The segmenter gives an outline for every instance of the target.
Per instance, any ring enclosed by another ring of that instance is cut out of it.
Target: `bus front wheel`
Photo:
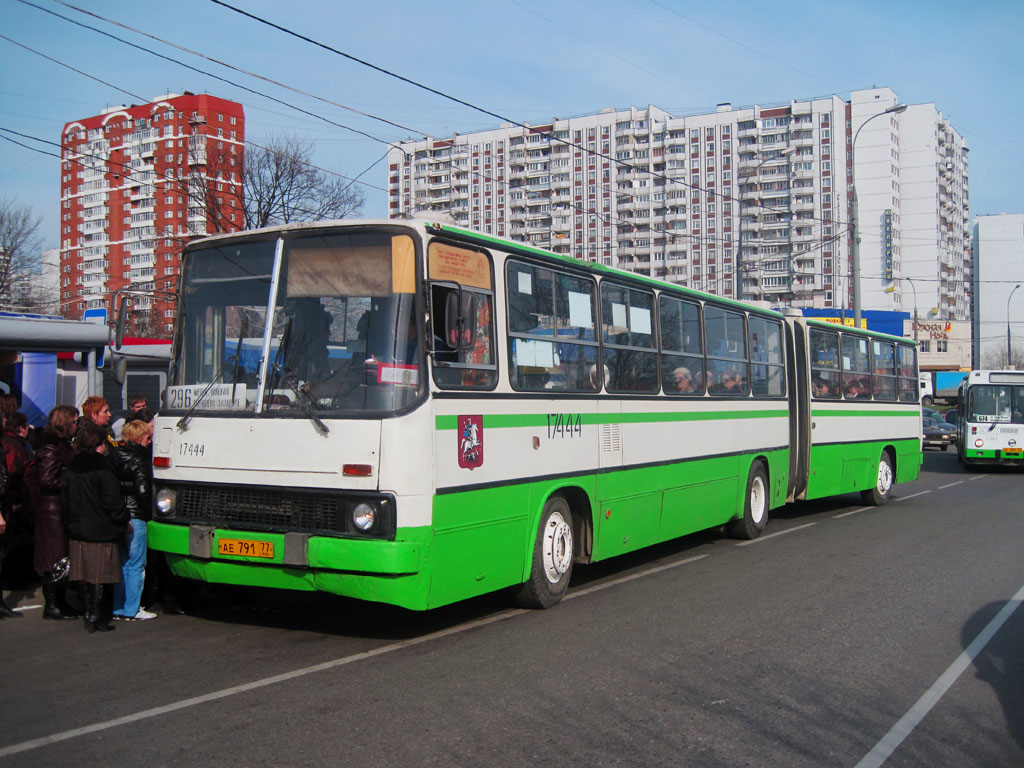
[[[768,479],[764,466],[760,461],[756,461],[751,464],[747,483],[743,514],[741,518],[731,521],[727,527],[729,535],[735,538],[751,540],[758,537],[762,533],[767,523],[769,502]]]
[[[551,496],[544,507],[533,550],[530,578],[520,586],[515,602],[523,608],[548,608],[558,603],[566,592],[570,578],[575,554],[572,523],[572,515],[569,504],[563,496]]]
[[[894,480],[894,474],[892,460],[888,451],[883,451],[880,458],[874,488],[861,491],[862,501],[866,504],[880,506],[885,505],[889,498]]]

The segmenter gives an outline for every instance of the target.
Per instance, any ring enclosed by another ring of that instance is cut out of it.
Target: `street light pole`
[[[912,288],[914,297],[913,334],[913,338],[916,344],[918,341],[918,306],[916,292],[916,287],[911,277],[904,278],[909,282]]]
[[[852,236],[852,284],[854,319],[854,327],[861,328],[861,303],[860,280],[861,275],[859,246],[861,238],[858,223],[858,200],[855,179],[855,152],[856,142],[860,132],[868,122],[883,115],[903,113],[907,108],[907,104],[897,104],[867,118],[855,132],[851,146],[850,180],[852,189],[851,196],[851,209],[850,228]]]
[[[1011,367],[1012,361],[1011,331],[1010,324],[1010,316],[1009,312],[1010,308],[1010,301],[1013,295],[1021,286],[1021,284],[1017,284],[1011,291],[1008,298],[1007,303],[1007,368]]]

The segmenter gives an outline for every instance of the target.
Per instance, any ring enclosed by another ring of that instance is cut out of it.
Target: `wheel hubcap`
[[[881,461],[879,466],[878,475],[878,491],[883,495],[887,494],[892,484],[892,469],[887,461]]]
[[[560,513],[555,512],[548,519],[544,534],[542,546],[542,554],[544,571],[547,578],[551,583],[556,583],[569,569],[572,563],[573,555],[573,541],[571,528]]]
[[[751,486],[750,497],[750,506],[751,518],[755,524],[760,524],[764,517],[766,496],[763,480],[759,475],[754,480]]]

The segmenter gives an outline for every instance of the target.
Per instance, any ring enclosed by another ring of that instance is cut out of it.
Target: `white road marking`
[[[872,506],[864,507],[850,511],[838,514],[833,516],[833,519],[837,519],[856,514],[865,511],[876,508]]]
[[[968,478],[968,480],[974,480],[984,478],[990,476],[987,474],[984,474],[980,475],[973,475]]]
[[[938,490],[942,490],[948,488],[961,484],[965,482],[964,480],[954,482],[939,487]]]
[[[562,600],[568,600],[595,592],[649,575],[668,570],[706,558],[709,555],[698,555],[692,557],[625,576],[576,591],[566,595]]]
[[[897,497],[893,497],[892,501],[900,501],[907,500],[933,492],[930,490],[926,490],[917,493],[906,496]]]
[[[759,537],[760,538],[738,542],[735,546],[747,546],[765,541],[816,525],[817,523],[811,522],[775,533]]]
[[[879,768],[893,753],[956,681],[959,676],[970,666],[986,645],[1024,600],[1024,586],[1022,586],[989,623],[925,693],[857,765],[856,768]]]

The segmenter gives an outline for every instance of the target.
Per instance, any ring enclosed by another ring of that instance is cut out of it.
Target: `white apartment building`
[[[423,210],[449,213],[462,225],[576,257],[657,277],[721,295],[803,307],[851,306],[849,196],[853,106],[861,123],[897,102],[890,88],[855,92],[850,103],[836,97],[736,109],[725,103],[712,113],[676,117],[654,106],[614,110],[525,127],[507,124],[492,130],[398,143],[389,154],[389,202],[392,217]],[[874,120],[858,139],[856,160],[862,230],[862,304],[865,309],[901,309],[899,216],[901,160],[898,129],[911,111]],[[862,171],[861,148],[876,140],[875,124],[885,125],[884,140],[895,143],[893,162],[879,163],[869,151]],[[865,229],[886,211],[897,240],[891,270],[887,270],[885,233]],[[957,194],[966,211],[966,149],[953,168],[964,168]],[[939,140],[930,163],[935,175],[934,206],[939,207]],[[940,231],[936,225],[932,244],[937,282]],[[941,317],[953,317],[947,300]],[[961,271],[968,252],[959,252]],[[875,194],[884,185],[892,195]]]
[[[1006,214],[976,216],[973,229],[973,307],[974,367],[1003,368],[1007,361],[1007,343],[1008,337],[1012,348],[1012,363],[1019,369],[1024,369],[1024,214]]]
[[[864,308],[917,312],[921,322],[970,318],[970,240],[967,143],[932,104],[909,105],[901,113],[885,114],[885,110],[900,108],[896,93],[887,87],[851,93],[851,144],[857,141],[853,152],[861,237],[861,299]]]

